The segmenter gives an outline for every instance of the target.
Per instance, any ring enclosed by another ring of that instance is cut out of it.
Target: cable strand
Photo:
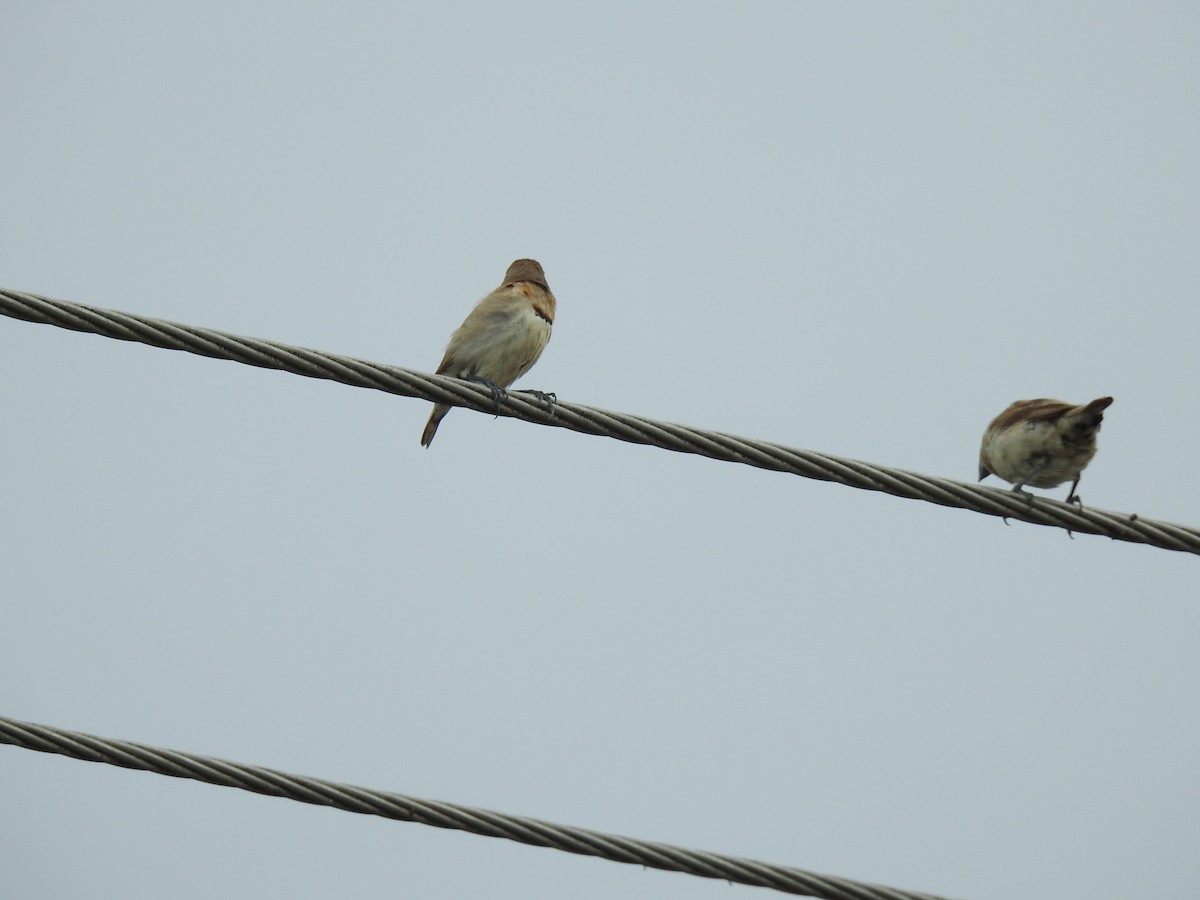
[[[349,785],[178,751],[96,736],[0,716],[0,741],[17,747],[182,778],[343,810],[471,833],[620,862],[832,900],[945,900],[934,895],[917,893],[752,860],[694,850],[474,808]]]
[[[1011,491],[971,484],[757,440],[559,401],[550,414],[542,401],[513,390],[502,401],[498,414],[540,424],[706,457],[985,514],[1176,551],[1200,554],[1200,529],[1091,507],[1080,507],[1039,495],[1033,504]],[[0,289],[0,313],[17,319],[236,362],[491,413],[497,412],[489,389],[470,382],[320,351],[15,291]]]

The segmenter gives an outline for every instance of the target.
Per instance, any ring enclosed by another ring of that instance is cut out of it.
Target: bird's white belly
[[[489,327],[465,342],[456,355],[463,359],[472,361],[473,365],[458,374],[481,376],[505,388],[527,371],[539,357],[550,337],[551,325],[533,313],[532,307],[495,318]]]

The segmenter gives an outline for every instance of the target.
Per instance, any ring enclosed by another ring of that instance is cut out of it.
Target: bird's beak
[[[991,474],[992,474],[989,470],[982,466],[980,466],[979,470],[979,474],[978,481],[982,481]]]

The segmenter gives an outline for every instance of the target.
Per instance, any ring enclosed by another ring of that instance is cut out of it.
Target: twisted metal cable
[[[1091,507],[1083,508],[1040,496],[1033,503],[1011,491],[961,482],[796,448],[559,401],[550,413],[541,401],[514,390],[503,399],[499,414],[541,424],[717,459],[981,513],[1200,555],[1200,529]],[[489,389],[470,382],[319,351],[19,292],[0,288],[0,313],[14,318],[257,366],[492,413],[497,412]]]
[[[480,809],[385,792],[207,757],[0,717],[0,743],[91,761],[209,783],[354,812],[478,834],[610,860],[832,900],[943,900],[933,895],[904,891],[747,859],[681,848]]]

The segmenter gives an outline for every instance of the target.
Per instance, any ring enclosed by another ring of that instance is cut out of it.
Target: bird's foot
[[[1073,481],[1069,492],[1065,502],[1069,504],[1073,503],[1077,505],[1082,509],[1082,502],[1077,492],[1077,490],[1080,479],[1078,475]]]
[[[507,390],[489,379],[482,376],[474,375],[467,375],[465,380],[481,384],[490,389],[493,401],[495,405],[495,411],[497,418],[500,410],[500,399],[507,396]]]
[[[1029,492],[1024,490],[1024,483],[1018,483],[1012,488],[1012,492],[1017,494],[1025,498],[1030,509],[1032,509],[1035,500],[1035,496]]]
[[[1011,490],[1015,493],[1026,499],[1029,509],[1033,507],[1035,496],[1023,489],[1023,483],[1018,483],[1013,486]],[[1003,516],[1002,519],[1006,525],[1010,524],[1008,520],[1009,516]]]
[[[557,395],[553,392],[545,392],[538,390],[530,390],[522,390],[520,393],[530,394],[545,403],[548,415],[553,416]]]
[[[1082,512],[1083,506],[1081,499],[1077,493],[1075,493],[1075,486],[1073,485],[1070,493],[1065,501],[1068,504],[1075,504]],[[1073,532],[1069,529],[1067,529],[1068,536],[1073,540],[1074,538]]]

